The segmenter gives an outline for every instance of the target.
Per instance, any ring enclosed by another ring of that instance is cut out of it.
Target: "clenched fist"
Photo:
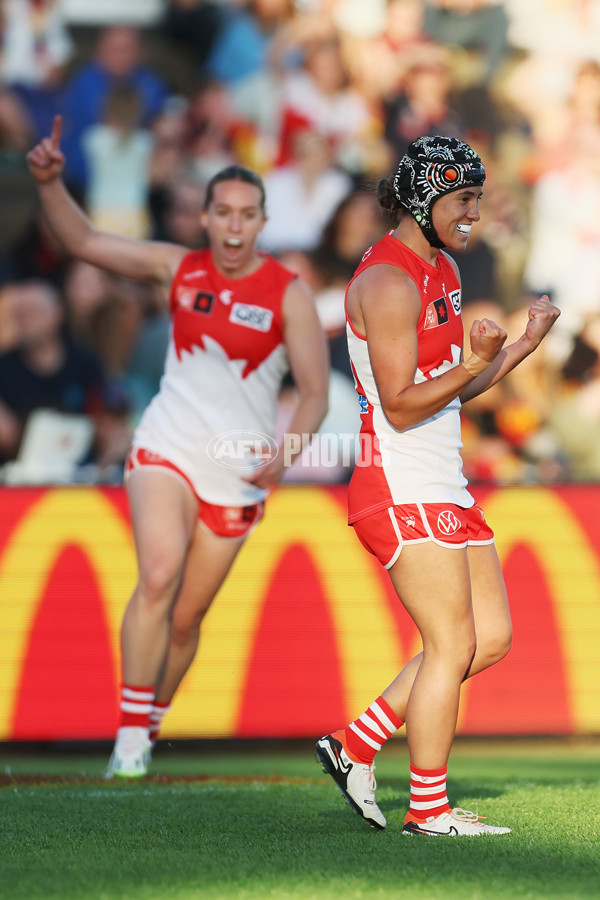
[[[497,356],[507,338],[507,332],[491,320],[485,318],[474,321],[469,334],[471,351],[483,360],[489,363]]]
[[[528,321],[525,332],[525,337],[537,346],[548,332],[560,314],[560,310],[550,302],[546,294],[533,301],[530,306],[528,312]]]

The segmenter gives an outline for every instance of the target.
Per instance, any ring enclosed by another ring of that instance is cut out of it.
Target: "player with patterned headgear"
[[[469,335],[471,354],[464,360],[460,278],[456,262],[442,248],[465,250],[472,226],[479,221],[479,202],[486,171],[474,149],[454,138],[425,136],[411,143],[394,176],[379,183],[377,196],[382,207],[400,218],[397,226],[366,252],[346,293],[348,347],[361,409],[361,451],[348,490],[349,519],[364,547],[388,570],[395,591],[420,632],[423,648],[357,720],[317,741],[316,756],[352,806],[373,827],[383,828],[387,823],[375,800],[374,756],[405,721],[410,757],[410,805],[402,832],[417,835],[497,835],[511,830],[486,824],[476,813],[451,808],[446,789],[447,762],[456,726],[461,683],[501,659],[510,647],[511,627],[505,589],[492,531],[469,491],[461,466],[460,403],[488,390],[535,349],[560,313],[545,297],[532,302],[526,330],[519,340],[503,348],[507,333],[489,319],[474,322]]]
[[[485,179],[485,168],[477,153],[464,141],[454,138],[435,136],[422,137],[411,143],[398,168],[393,180],[394,191],[401,205],[410,212],[432,246],[440,249],[445,246],[437,234],[432,221],[433,206],[442,195],[469,187],[482,187]],[[470,231],[470,224],[459,226],[459,230],[468,235]]]

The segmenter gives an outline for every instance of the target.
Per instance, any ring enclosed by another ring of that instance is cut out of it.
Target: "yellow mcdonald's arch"
[[[600,731],[600,661],[598,651],[600,644],[600,567],[593,548],[578,520],[556,490],[538,488],[515,488],[498,490],[485,501],[486,516],[494,528],[500,560],[504,561],[517,543],[524,542],[538,557],[542,568],[548,577],[548,586],[552,597],[566,664],[566,676],[575,731],[579,733]]]
[[[232,734],[237,720],[244,682],[267,588],[270,578],[286,549],[294,544],[302,544],[309,553],[322,580],[335,627],[348,717],[360,713],[389,682],[406,662],[382,585],[373,573],[372,562],[346,523],[345,513],[327,491],[303,486],[299,488],[281,488],[268,501],[267,515],[240,555],[206,620],[199,658],[189,672],[166,724],[164,736],[187,733]],[[373,652],[364,652],[370,645]]]
[[[122,613],[136,578],[136,564],[131,533],[127,525],[102,493],[93,489],[79,488],[49,489],[28,512],[12,533],[0,559],[0,630],[3,648],[0,657],[0,740],[9,734],[22,666],[33,621],[50,572],[61,551],[68,545],[76,545],[84,551],[95,572],[104,602],[111,639],[115,672],[118,679],[118,638]]]
[[[270,498],[267,516],[240,556],[208,618],[199,659],[192,667],[167,723],[166,735],[192,733],[231,734],[238,718],[242,690],[269,581],[287,547],[301,543],[311,555],[327,596],[336,632],[348,717],[360,712],[387,683],[406,661],[381,583],[374,575],[372,562],[345,523],[345,513],[325,489],[283,487]],[[118,677],[118,637],[122,613],[136,578],[136,563],[130,529],[101,491],[83,488],[49,489],[15,527],[0,558],[0,632],[3,636],[0,657],[0,739],[8,737],[29,634],[49,575],[61,550],[70,543],[81,548],[89,560],[98,580],[110,633],[115,673]],[[498,489],[485,500],[486,513],[495,530],[500,560],[505,561],[516,543],[523,542],[534,551],[548,579],[566,662],[566,677],[576,733],[600,731],[600,564],[577,517],[561,499],[558,490],[535,488]],[[365,655],[365,643],[373,646],[373,652]]]

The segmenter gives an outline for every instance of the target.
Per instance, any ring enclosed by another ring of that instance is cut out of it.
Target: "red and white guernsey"
[[[460,415],[460,400],[456,398],[437,414],[413,427],[400,431],[390,424],[383,411],[370,362],[367,340],[355,331],[347,318],[348,347],[361,407],[361,449],[349,487],[349,523],[354,522],[377,511],[392,506],[411,503],[452,503],[468,509],[475,501],[466,489],[467,481],[462,473]],[[371,265],[386,264],[401,267],[417,286],[421,300],[421,312],[417,323],[418,357],[415,384],[441,374],[459,363],[463,340],[460,285],[451,264],[443,251],[438,254],[437,266],[432,266],[389,233],[365,253],[354,277]],[[399,304],[398,317],[403,311]]]
[[[199,497],[209,503],[224,506],[242,506],[254,504],[263,500],[267,492],[241,480],[249,472],[221,464],[210,455],[209,445],[212,438],[233,433],[258,433],[273,437],[278,394],[282,379],[289,365],[283,334],[283,300],[286,289],[295,276],[266,254],[261,268],[242,279],[229,279],[215,268],[209,249],[187,253],[170,287],[171,335],[160,389],[147,408],[134,434],[133,446],[145,448],[166,458],[188,477]]]

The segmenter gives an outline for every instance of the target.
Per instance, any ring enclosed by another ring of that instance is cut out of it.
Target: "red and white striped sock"
[[[419,769],[410,762],[410,807],[406,819],[424,822],[430,817],[435,817],[451,809],[447,796],[446,780],[447,776],[447,765],[437,769]]]
[[[150,714],[149,738],[152,743],[156,741],[164,718],[171,708],[170,703],[159,703],[155,701],[153,702]]]
[[[384,743],[400,728],[403,723],[384,699],[380,695],[362,715],[348,725],[344,732],[343,744],[350,757],[358,762],[371,765],[377,752],[381,749]]]
[[[149,728],[152,705],[154,697],[154,686],[134,686],[123,683],[121,687],[120,716],[120,727],[134,727]]]

